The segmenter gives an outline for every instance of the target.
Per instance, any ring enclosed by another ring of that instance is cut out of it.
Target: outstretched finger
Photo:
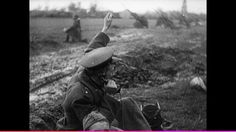
[[[109,19],[113,18],[112,17],[112,13],[109,13]]]
[[[108,14],[108,19],[110,17],[111,13],[109,11]]]
[[[112,15],[113,16],[111,12],[110,19],[112,19]]]
[[[108,19],[109,20],[111,15],[110,11],[108,14],[107,12],[106,19]]]

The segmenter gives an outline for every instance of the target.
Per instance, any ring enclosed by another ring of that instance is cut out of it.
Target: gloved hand
[[[108,13],[107,14],[104,19],[104,24],[102,30],[102,32],[106,33],[109,28],[110,28],[112,21],[112,13],[110,12]]]
[[[104,86],[104,90],[105,88],[106,93],[111,94],[115,94],[119,92],[120,90],[121,89],[117,88],[117,86],[114,80],[108,80],[108,83]]]

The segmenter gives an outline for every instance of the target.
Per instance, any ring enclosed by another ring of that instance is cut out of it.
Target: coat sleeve
[[[75,100],[72,104],[73,109],[76,114],[77,118],[82,122],[83,122],[84,117],[93,111],[98,111],[103,115],[104,115],[109,122],[110,124],[114,119],[115,118],[110,109],[106,108],[99,106],[101,107],[98,107],[92,104],[87,100],[89,99],[83,98]]]
[[[94,98],[93,97],[87,88],[82,86],[78,86],[78,84],[75,84],[76,87],[81,87],[79,88],[75,88],[69,93],[71,93],[70,97],[71,101],[70,100],[70,105],[69,105],[71,109],[72,109],[76,116],[79,120],[79,121],[83,122],[82,121],[85,115],[89,114],[92,111],[96,109],[97,109],[95,105],[93,103]]]
[[[73,30],[73,26],[70,27],[65,30],[66,33],[72,32],[70,31]]]
[[[96,106],[91,104],[92,103],[87,100],[89,99],[83,98],[79,98],[81,99],[77,99],[72,102],[72,107],[76,115],[76,116],[79,120],[80,121],[82,122],[84,117],[92,111],[97,109]]]
[[[118,102],[118,101],[111,97],[107,95],[106,94],[103,98],[103,100],[100,105],[99,109],[98,109],[100,113],[104,115],[108,120],[110,123],[114,120],[116,113],[116,112],[120,107],[119,103]]]
[[[106,119],[110,122],[108,123],[112,123],[113,119],[114,121],[115,116],[113,115],[111,110],[109,109],[104,108],[100,107],[99,109],[98,107],[98,110],[102,115],[106,117]]]
[[[105,33],[101,32],[97,34],[90,42],[88,46],[85,50],[85,53],[89,52],[94,49],[102,47],[106,47],[110,40],[110,39]]]
[[[72,102],[72,106],[73,110],[76,114],[77,118],[82,122],[84,117],[90,113],[92,111],[97,111],[99,112],[107,118],[110,123],[114,120],[115,117],[114,116],[109,106],[109,104],[107,104],[107,102],[102,101],[100,105],[99,106],[95,105],[91,102],[94,102],[92,101],[93,99],[89,93],[88,91],[86,94],[86,89],[85,89],[80,92],[84,93],[84,96],[76,99]]]

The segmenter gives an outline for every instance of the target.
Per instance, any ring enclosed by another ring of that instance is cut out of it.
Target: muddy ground
[[[206,27],[193,27],[190,29],[182,29],[173,31],[171,30],[159,28],[151,29],[113,29],[107,34],[111,37],[111,41],[108,46],[113,46],[117,49],[115,54],[123,59],[128,64],[134,67],[134,69],[122,70],[115,76],[118,86],[122,88],[121,93],[121,97],[132,97],[140,104],[155,102],[155,100],[159,100],[163,112],[163,116],[174,122],[173,130],[206,130],[206,93],[200,89],[194,89],[189,86],[189,81],[194,77],[198,76],[202,78],[206,85],[206,75],[207,71],[206,66]],[[55,130],[55,125],[57,120],[63,117],[63,110],[60,104],[62,103],[71,75],[60,80],[50,84],[33,93],[30,93],[30,123],[29,125],[31,130]],[[31,57],[30,60],[30,80],[36,80],[41,77],[51,73],[75,66],[82,55],[83,51],[87,46],[85,43],[84,45],[76,46],[60,50],[61,51],[47,53],[43,55]],[[117,94],[114,98],[120,98]]]

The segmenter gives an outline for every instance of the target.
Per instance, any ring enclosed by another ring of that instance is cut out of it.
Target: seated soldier
[[[119,59],[117,59],[113,56],[114,50],[106,46],[109,41],[109,38],[106,33],[110,26],[112,21],[112,14],[108,13],[104,19],[104,25],[102,31],[95,36],[90,43],[85,51],[85,54],[80,61],[81,66],[77,72],[72,78],[70,82],[66,97],[62,105],[64,110],[64,117],[60,119],[57,123],[57,129],[60,130],[151,130],[151,127],[140,109],[135,101],[131,98],[126,98],[118,100],[109,95],[119,92],[120,89],[118,89],[115,83],[112,79],[115,69],[119,66],[123,66]]]

